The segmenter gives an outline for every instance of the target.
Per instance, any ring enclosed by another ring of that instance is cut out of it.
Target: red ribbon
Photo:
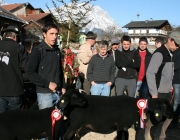
[[[54,126],[56,121],[60,120],[62,116],[61,115],[60,110],[56,109],[54,109],[51,114],[52,126],[52,138],[54,134]]]
[[[140,99],[139,101],[138,99],[137,106],[139,108],[140,120],[140,127],[143,128],[144,128],[145,123],[144,122],[144,109],[145,109],[147,105],[146,100],[142,99]]]

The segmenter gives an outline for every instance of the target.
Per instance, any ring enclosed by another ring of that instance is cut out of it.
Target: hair
[[[131,38],[129,36],[125,35],[123,37],[122,35],[121,42],[122,44],[123,42],[124,41],[129,41],[131,44]]]
[[[59,29],[56,24],[49,22],[50,23],[46,23],[42,29],[42,32],[47,33],[47,31],[53,28],[57,29],[59,32]]]
[[[162,37],[157,37],[155,40],[156,43],[159,43],[164,44],[165,43],[165,39]]]
[[[142,41],[146,42],[148,45],[148,41],[146,37],[142,37],[139,39],[139,43]]]
[[[17,34],[13,32],[4,32],[3,37],[4,38],[9,38],[7,37],[11,38],[15,38]]]
[[[107,47],[107,49],[109,45],[108,41],[104,40],[102,40],[99,45],[99,48],[102,48]]]

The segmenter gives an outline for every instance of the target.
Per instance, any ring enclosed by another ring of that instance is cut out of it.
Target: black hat
[[[95,34],[91,31],[89,31],[86,35],[86,39],[96,39],[96,38]]]
[[[9,26],[1,31],[2,33],[7,32],[13,32],[17,34],[19,33],[18,27],[14,26]]]

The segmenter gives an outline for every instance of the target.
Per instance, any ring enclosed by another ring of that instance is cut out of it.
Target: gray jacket
[[[172,82],[174,71],[174,64],[172,60],[172,57],[170,53],[165,46],[162,46],[156,50],[153,54],[149,65],[147,70],[146,75],[148,85],[150,94],[152,95],[156,95],[159,93],[169,93],[170,90],[172,86]]]

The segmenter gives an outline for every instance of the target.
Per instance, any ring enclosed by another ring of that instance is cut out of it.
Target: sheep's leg
[[[128,140],[129,137],[128,128],[124,128],[124,130],[117,130],[117,140]]]
[[[78,128],[76,129],[69,128],[65,135],[64,134],[63,140],[71,140],[71,139],[75,134],[75,133]]]

